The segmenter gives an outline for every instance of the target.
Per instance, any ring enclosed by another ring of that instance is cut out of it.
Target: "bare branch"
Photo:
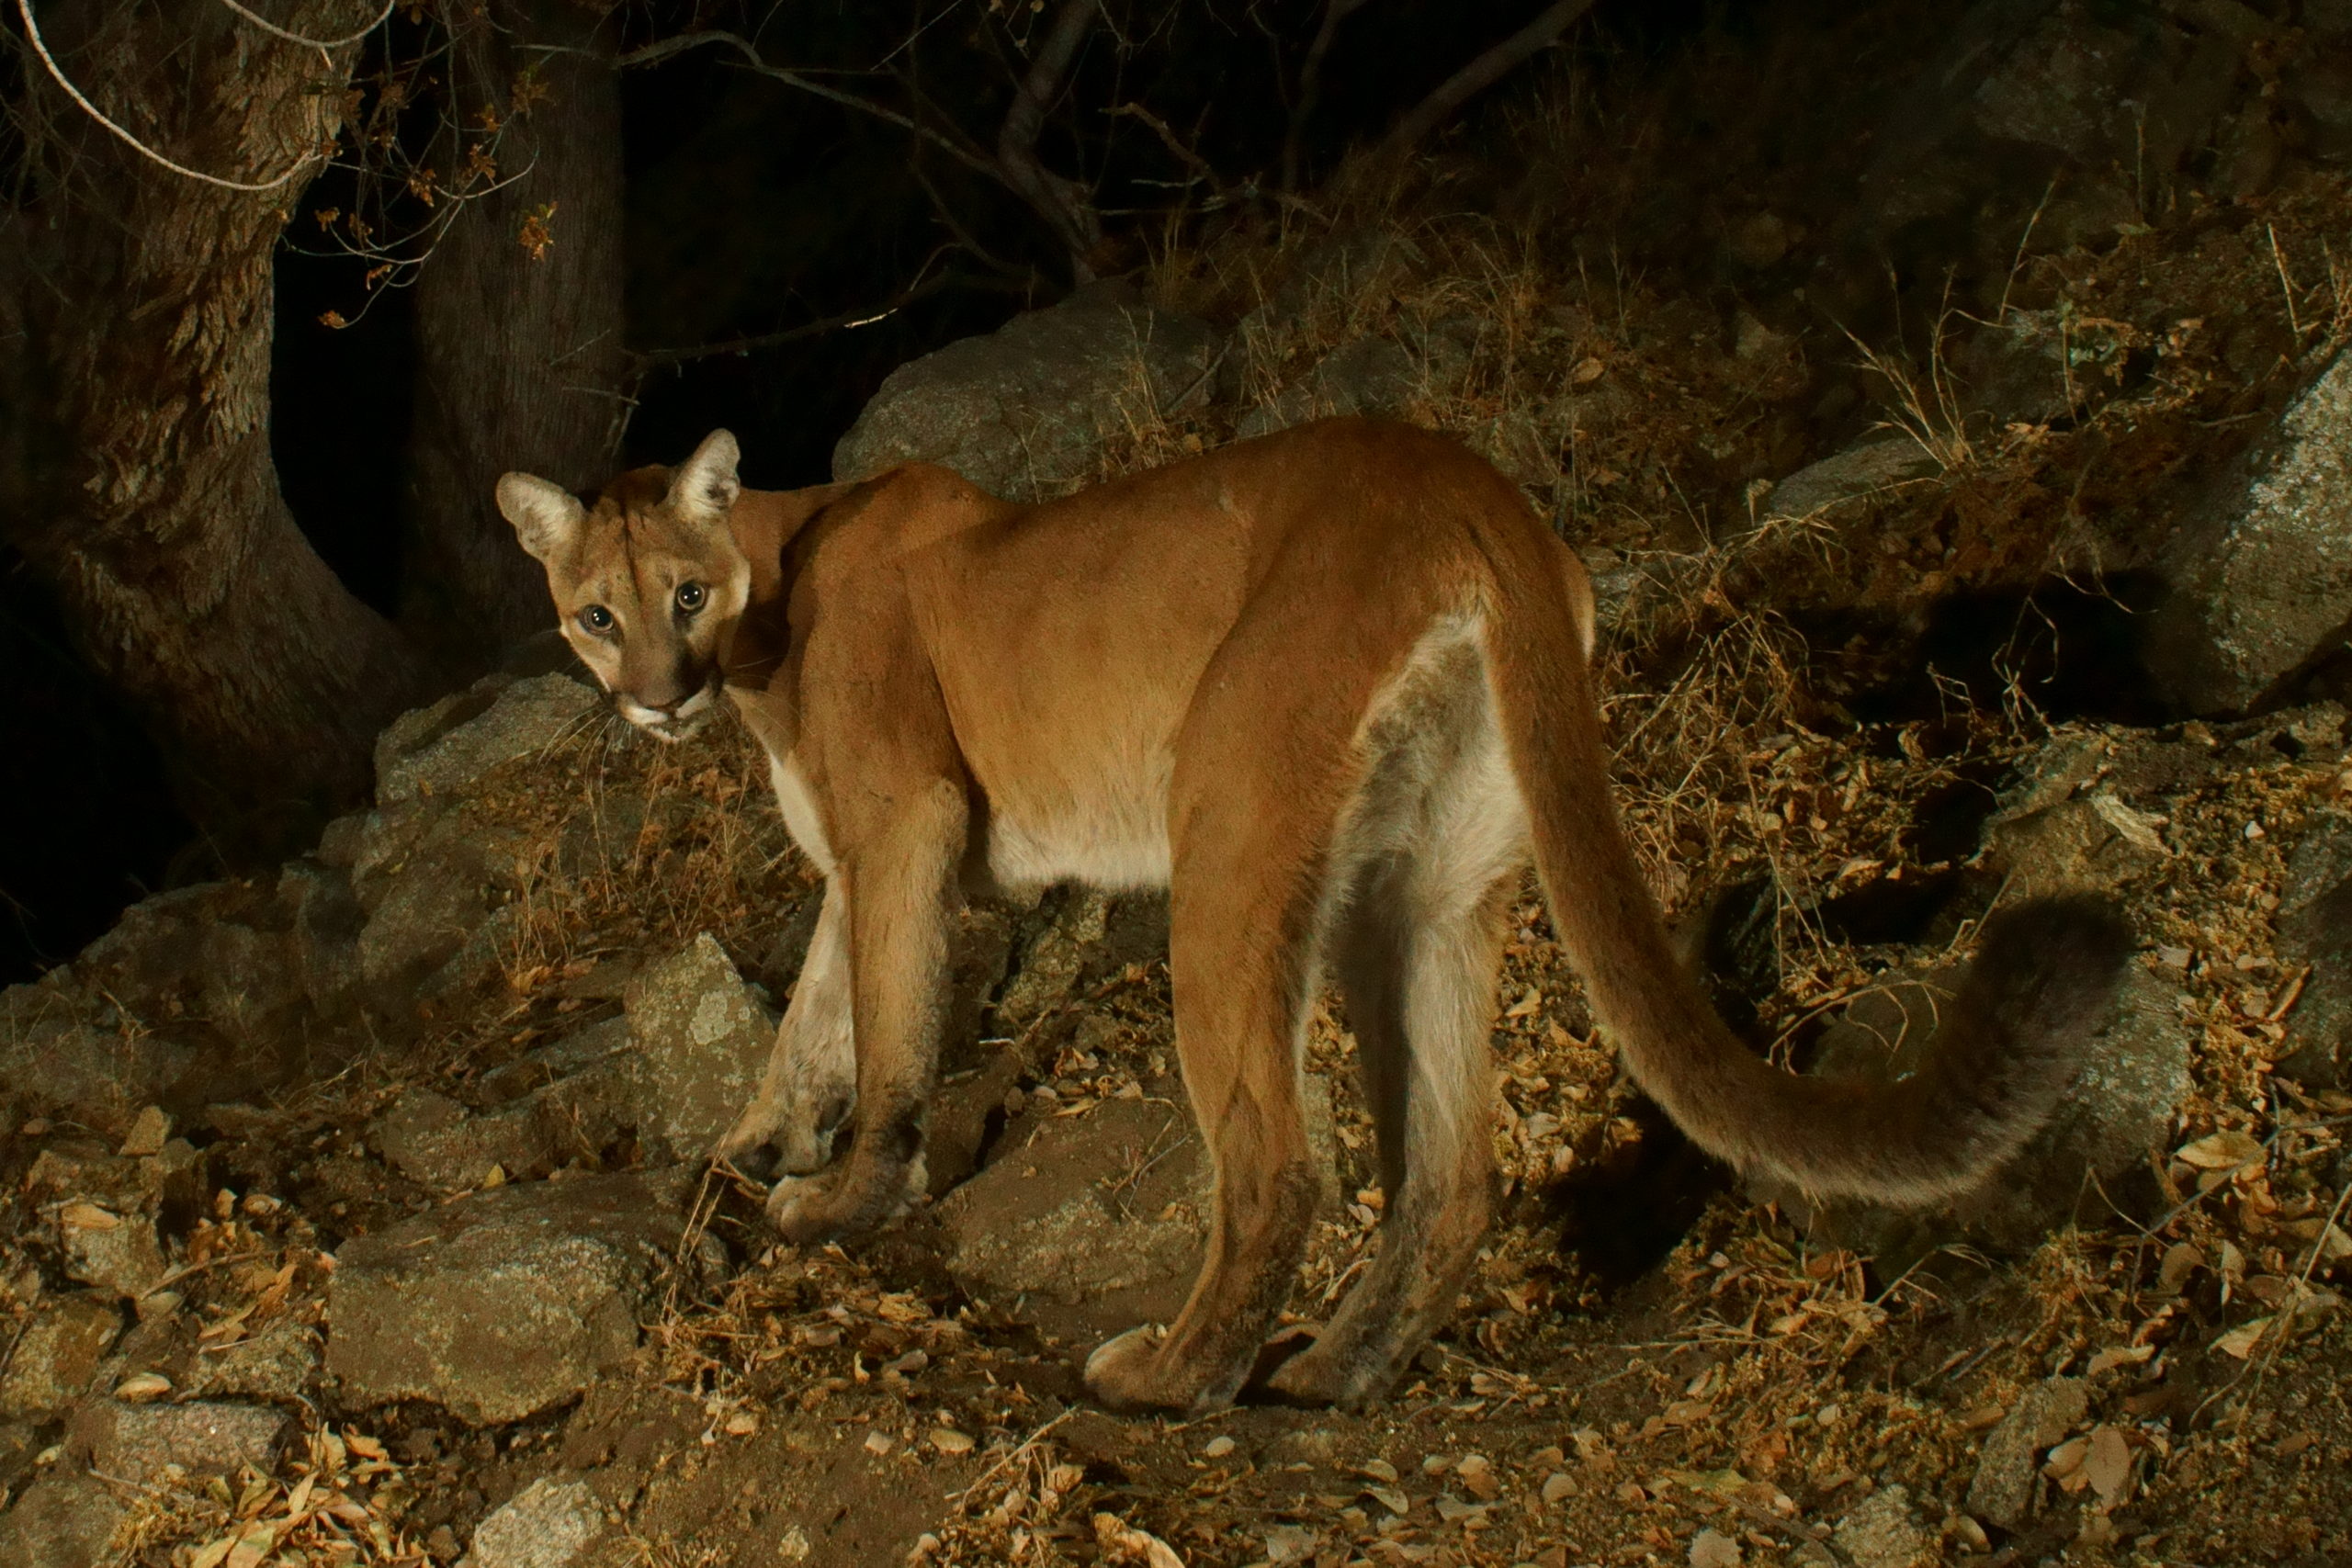
[[[1131,102],[1103,111],[1107,116],[1135,118],[1152,131],[1171,154],[1193,173],[1198,181],[1206,183],[1215,194],[1222,194],[1224,187],[1215,170],[1198,152],[1184,145],[1164,120],[1138,104]]]
[[[999,176],[1042,217],[1068,248],[1076,282],[1091,283],[1095,276],[1087,258],[1102,239],[1100,220],[1083,186],[1048,172],[1037,157],[1036,145],[1047,108],[1059,93],[1073,64],[1079,48],[1098,13],[1098,0],[1066,0],[1015,92],[998,140]]]
[[[358,42],[378,28],[390,17],[399,0],[386,0],[382,9],[362,28],[337,39],[315,39],[293,32],[258,15],[235,0],[220,0],[221,4],[236,15],[264,31],[287,41],[324,51]]]
[[[824,99],[902,128],[935,146],[968,168],[1012,186],[1003,169],[953,140],[903,114],[863,97],[820,83],[798,72],[768,64],[750,41],[730,31],[709,29],[674,36],[616,57],[616,63],[623,67],[651,64],[695,49],[713,45],[729,47],[741,55],[751,70]]]
[[[1383,144],[1384,151],[1392,155],[1410,149],[1468,100],[1535,54],[1557,41],[1570,25],[1591,8],[1594,0],[1558,0],[1521,29],[1476,56],[1396,121]]]
[[[946,273],[925,276],[940,253],[936,252],[920,267],[917,279],[885,304],[820,319],[775,333],[747,335],[710,344],[632,353],[631,357],[639,374],[708,358],[768,349],[837,330],[852,329],[877,322],[903,308],[943,288],[954,279]]]
[[[1036,280],[1033,269],[1017,266],[998,256],[983,245],[956,217],[942,193],[933,183],[919,159],[910,160],[909,170],[933,204],[934,215],[958,245],[991,269],[1005,276],[1025,278],[1034,284]]]
[[[1297,97],[1292,107],[1282,152],[1282,189],[1286,192],[1295,192],[1298,184],[1302,141],[1306,126],[1319,98],[1321,67],[1341,21],[1368,4],[1370,0],[1327,0],[1321,22],[1303,62],[1298,81]]]
[[[283,173],[271,180],[257,183],[235,181],[209,175],[178,164],[150,146],[104,113],[74,85],[52,56],[40,30],[28,0],[17,0],[17,7],[32,49],[58,86],[96,123],[150,161],[180,176],[222,189],[247,194],[263,193],[282,187],[323,156],[318,152],[304,154]]]

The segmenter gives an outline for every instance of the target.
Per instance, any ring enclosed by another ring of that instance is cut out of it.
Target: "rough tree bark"
[[[16,221],[0,225],[0,508],[17,547],[58,598],[86,660],[140,710],[175,766],[179,795],[230,853],[276,849],[320,810],[366,790],[371,737],[413,694],[414,665],[401,637],[345,589],[302,537],[279,492],[268,437],[273,246],[339,118],[356,44],[324,52],[270,37],[209,0],[165,0],[135,7],[105,0],[66,0],[41,12],[51,48],[84,94],[147,144],[186,165],[256,182],[311,160],[300,176],[264,194],[233,193],[167,171],[100,130],[26,59],[18,118],[43,126],[20,173]],[[298,0],[279,25],[319,37],[364,24],[363,0]]]
[[[467,26],[453,66],[457,101],[469,126],[483,105],[508,121],[498,149],[501,174],[524,176],[469,204],[456,215],[418,280],[418,387],[411,466],[410,536],[421,556],[405,573],[404,621],[427,646],[458,664],[478,663],[552,622],[543,576],[496,512],[492,495],[499,473],[519,468],[586,491],[606,479],[624,421],[621,107],[609,25],[573,0],[498,0],[486,25]],[[528,70],[547,95],[517,117],[513,88]],[[549,243],[537,257],[519,241],[526,221],[541,214]]]

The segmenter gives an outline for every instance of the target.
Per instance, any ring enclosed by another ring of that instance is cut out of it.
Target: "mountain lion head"
[[[750,566],[729,525],[740,491],[738,444],[728,431],[711,433],[679,468],[642,468],[613,479],[591,510],[562,488],[535,476],[508,472],[497,482],[497,502],[526,551],[544,565],[563,634],[628,720],[663,740],[682,740],[697,730],[718,706],[728,645],[750,593]]]

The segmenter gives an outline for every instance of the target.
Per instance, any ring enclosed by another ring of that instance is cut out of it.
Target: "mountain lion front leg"
[[[926,1190],[922,1136],[947,997],[950,916],[965,845],[968,810],[964,790],[953,781],[939,779],[899,792],[889,814],[842,857],[832,881],[842,896],[856,1080],[854,1141],[847,1157],[824,1176],[783,1179],[772,1190],[766,1209],[771,1222],[790,1241],[815,1241],[872,1230],[896,1216]]]
[[[820,1170],[832,1157],[835,1133],[848,1122],[857,1097],[845,895],[839,875],[828,879],[820,912],[758,1092],[718,1146],[718,1156],[736,1161],[765,1145],[774,1145],[782,1172],[800,1176]]]

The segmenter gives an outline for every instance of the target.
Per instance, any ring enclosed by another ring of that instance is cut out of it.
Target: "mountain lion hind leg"
[[[1489,1221],[1493,1201],[1491,1027],[1507,910],[1526,863],[1525,816],[1504,755],[1467,617],[1453,617],[1434,627],[1376,705],[1369,737],[1374,762],[1341,845],[1360,857],[1332,933],[1331,953],[1377,1131],[1385,1205],[1375,1258],[1342,1299],[1331,1322],[1270,1374],[1265,1392],[1291,1403],[1354,1405],[1380,1399],[1452,1313]]]
[[[1317,994],[1318,950],[1331,903],[1330,846],[1360,767],[1349,741],[1364,694],[1342,682],[1267,680],[1296,662],[1279,613],[1244,618],[1210,663],[1182,728],[1170,807],[1173,857],[1170,956],[1178,1050],[1190,1104],[1216,1179],[1206,1256],[1187,1304],[1164,1334],[1146,1326],[1107,1341],[1085,1363],[1089,1390],[1111,1409],[1197,1411],[1227,1404],[1242,1385],[1293,1286],[1326,1179],[1306,1136],[1302,1098],[1303,1030]]]

